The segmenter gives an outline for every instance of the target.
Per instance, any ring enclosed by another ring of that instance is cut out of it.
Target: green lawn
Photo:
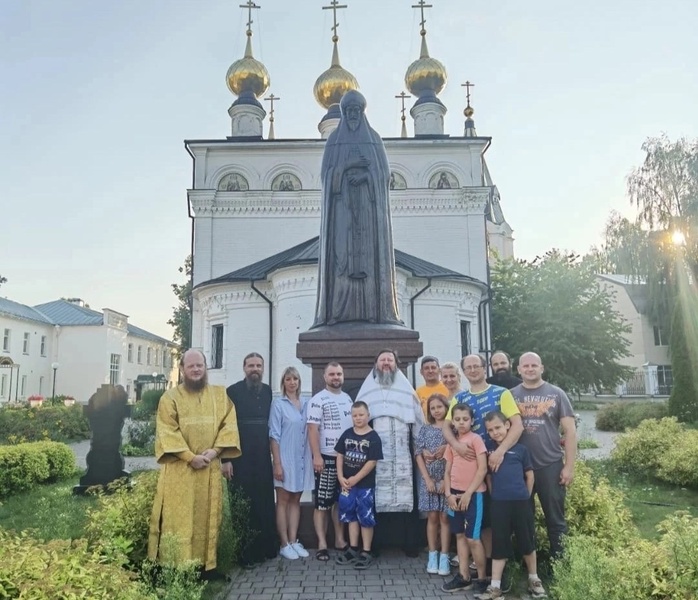
[[[626,504],[633,514],[634,521],[642,536],[648,539],[655,539],[659,537],[656,528],[657,524],[663,520],[667,515],[680,510],[688,511],[693,517],[698,517],[698,491],[666,484],[650,478],[637,478],[621,472],[614,467],[609,460],[586,461],[595,474],[605,476],[613,487],[620,489],[626,497]]]

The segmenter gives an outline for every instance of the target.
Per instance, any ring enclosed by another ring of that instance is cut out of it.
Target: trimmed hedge
[[[663,402],[631,402],[621,401],[615,403],[609,404],[601,408],[596,415],[596,429],[603,431],[623,432],[636,427],[643,421],[647,419],[652,419],[659,420],[669,415],[667,404]]]
[[[77,404],[71,407],[53,406],[34,408],[19,407],[21,408],[9,407],[0,409],[0,440],[4,443],[17,443],[47,440],[62,442],[85,439],[89,439],[91,435],[88,419],[83,415],[83,406]]]
[[[158,596],[136,580],[137,575],[122,568],[119,563],[106,561],[99,548],[90,548],[85,540],[55,540],[48,542],[34,539],[26,533],[16,534],[0,529],[0,598],[39,600],[74,600],[80,598],[88,598],[96,600],[157,600]]]
[[[0,446],[0,497],[11,495],[34,487],[39,484],[52,482],[72,476],[75,472],[75,458],[71,449],[67,445],[57,442],[46,441],[19,444],[11,446]]]

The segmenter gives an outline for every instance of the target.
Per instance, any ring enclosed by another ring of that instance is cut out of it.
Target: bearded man
[[[241,446],[244,454],[232,461],[232,471],[228,486],[232,494],[240,494],[249,501],[249,535],[243,538],[240,562],[245,568],[276,556],[278,551],[278,544],[275,525],[275,500],[273,484],[273,472],[269,441],[268,423],[272,399],[271,387],[262,382],[264,370],[264,360],[260,354],[253,352],[244,357],[243,363],[244,379],[228,387],[227,392],[237,414]]]
[[[381,437],[384,459],[376,465],[375,509],[377,513],[385,513],[378,520],[376,535],[380,538],[381,523],[386,526],[386,513],[409,513],[415,522],[408,524],[406,518],[400,526],[392,528],[391,535],[404,535],[403,544],[409,555],[415,550],[416,539],[413,534],[418,528],[418,511],[416,510],[412,444],[420,428],[424,423],[424,415],[418,398],[410,383],[398,367],[398,356],[393,350],[382,350],[377,357],[374,368],[369,374],[358,392],[356,400],[367,402],[372,419],[372,427]]]
[[[148,553],[150,559],[179,563],[190,560],[201,562],[206,579],[216,578],[216,555],[218,534],[222,516],[222,489],[220,472],[218,467],[220,458],[232,459],[241,455],[235,408],[230,402],[223,387],[208,385],[205,356],[199,350],[187,350],[179,361],[183,383],[165,392],[159,402],[156,421],[155,455],[161,467],[150,523]],[[225,467],[225,475],[230,467]]]
[[[491,355],[490,364],[492,371],[492,376],[486,379],[487,383],[505,388],[510,390],[522,383],[522,379],[513,375],[512,371],[511,358],[506,352],[500,350],[495,352]]]

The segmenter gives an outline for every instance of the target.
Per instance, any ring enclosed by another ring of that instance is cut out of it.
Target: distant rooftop
[[[0,313],[24,320],[33,321],[49,325],[68,326],[101,326],[105,322],[103,313],[84,306],[82,302],[78,303],[76,299],[66,300],[62,299],[49,302],[30,307],[4,298],[0,298]],[[126,328],[130,335],[161,343],[172,344],[170,340],[161,337],[129,323]]]

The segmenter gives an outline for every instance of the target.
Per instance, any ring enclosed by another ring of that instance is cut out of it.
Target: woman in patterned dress
[[[445,460],[442,455],[446,444],[442,431],[448,409],[448,401],[446,397],[438,393],[430,396],[427,402],[427,424],[420,429],[415,445],[415,455],[417,464],[422,476],[419,481],[419,510],[427,513],[427,537],[429,553],[427,568],[428,573],[446,576],[450,574],[450,566],[449,562],[450,532],[446,511],[447,507],[443,492],[443,482],[445,470]]]
[[[306,436],[306,408],[309,398],[300,396],[301,382],[299,372],[293,367],[289,367],[282,373],[280,388],[281,396],[272,402],[269,420],[269,432],[271,451],[273,459],[273,473],[276,496],[276,523],[281,545],[280,555],[289,560],[308,557],[308,553],[297,538],[300,516],[300,502],[302,491],[313,489],[313,473],[309,447]]]

